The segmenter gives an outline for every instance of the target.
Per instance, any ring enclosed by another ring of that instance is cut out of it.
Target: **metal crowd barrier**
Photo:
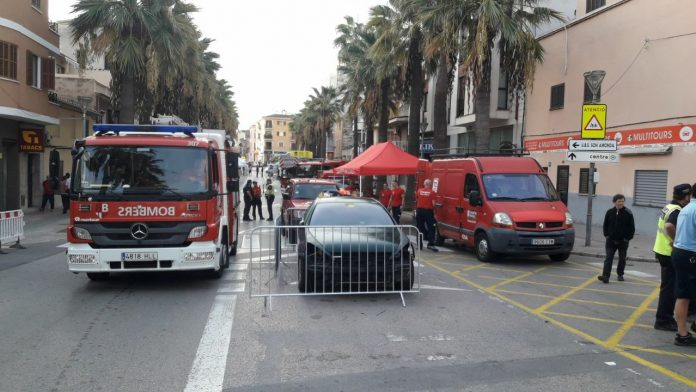
[[[20,243],[20,239],[24,238],[24,214],[22,210],[13,210],[11,211],[6,211],[0,212],[0,254],[4,254],[7,253],[2,250],[2,245],[13,240],[16,242],[11,246],[12,248],[25,249]]]
[[[420,292],[420,268],[419,231],[414,226],[321,226],[277,225],[257,227],[248,233],[250,242],[249,263],[250,297],[265,297],[266,306],[270,307],[273,297],[327,295],[381,294],[400,294],[403,306],[406,306],[403,293]]]

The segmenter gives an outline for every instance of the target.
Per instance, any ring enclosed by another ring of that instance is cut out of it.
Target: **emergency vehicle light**
[[[195,126],[160,125],[144,125],[122,124],[94,124],[93,129],[97,135],[102,135],[111,132],[118,134],[121,132],[146,132],[169,133],[184,133],[189,135],[198,132],[198,128]]]

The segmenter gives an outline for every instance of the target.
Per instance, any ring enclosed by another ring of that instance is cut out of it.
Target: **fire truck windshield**
[[[209,160],[207,150],[200,148],[189,148],[149,146],[145,147],[123,146],[91,146],[86,148],[84,153],[77,161],[74,170],[74,192],[85,196],[109,198],[130,199],[129,194],[139,199],[154,195],[158,197],[190,198],[207,194],[210,188]]]

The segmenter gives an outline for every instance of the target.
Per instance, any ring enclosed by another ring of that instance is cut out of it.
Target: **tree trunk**
[[[372,119],[366,119],[365,122],[366,139],[365,146],[365,150],[373,145],[374,139],[374,125]],[[373,180],[372,176],[364,176],[361,190],[364,197],[372,197],[373,193]]]
[[[486,76],[476,88],[475,102],[474,106],[475,112],[475,118],[474,129],[476,152],[479,153],[486,153],[491,152],[490,143],[490,77]]]
[[[447,154],[449,146],[449,139],[447,135],[447,101],[449,88],[448,84],[449,78],[449,71],[448,60],[446,56],[442,55],[439,60],[435,90],[433,116],[433,132],[434,134],[433,147],[435,154]]]
[[[135,81],[133,76],[125,73],[122,77],[120,87],[120,107],[118,119],[118,122],[122,124],[133,124],[135,119]]]
[[[418,29],[411,38],[409,46],[409,65],[411,72],[409,106],[408,135],[408,143],[407,152],[415,156],[420,156],[420,123],[424,85],[422,63],[422,54],[420,50],[421,40],[421,35]],[[414,176],[407,176],[404,210],[412,210],[415,204],[415,193],[417,186]]]
[[[353,120],[353,158],[357,157],[358,155],[358,149],[360,141],[360,135],[358,131],[358,117],[354,115]]]
[[[389,79],[385,78],[380,83],[380,107],[378,133],[378,142],[381,143],[387,142],[388,138],[389,108],[389,96],[390,90]],[[383,189],[383,186],[386,182],[386,176],[378,176],[375,189],[377,190],[376,195]]]

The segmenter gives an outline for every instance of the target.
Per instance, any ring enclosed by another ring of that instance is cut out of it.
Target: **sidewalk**
[[[585,224],[574,224],[575,230],[575,241],[574,248],[572,253],[576,255],[595,257],[602,259],[605,257],[605,240],[601,226],[593,226],[592,231],[591,246],[585,247],[586,229]],[[652,250],[654,243],[654,236],[650,236],[636,233],[634,239],[630,242],[627,256],[627,260],[641,262],[655,262],[655,257]],[[413,218],[413,213],[409,211],[402,212],[401,223],[405,225],[415,225]]]
[[[69,218],[69,214],[62,214],[62,208],[58,206],[60,204],[59,200],[56,207],[53,211],[48,208],[44,212],[40,212],[38,208],[30,208],[24,209],[24,238],[20,243],[24,245],[53,241],[67,241],[66,236],[66,229]]]

